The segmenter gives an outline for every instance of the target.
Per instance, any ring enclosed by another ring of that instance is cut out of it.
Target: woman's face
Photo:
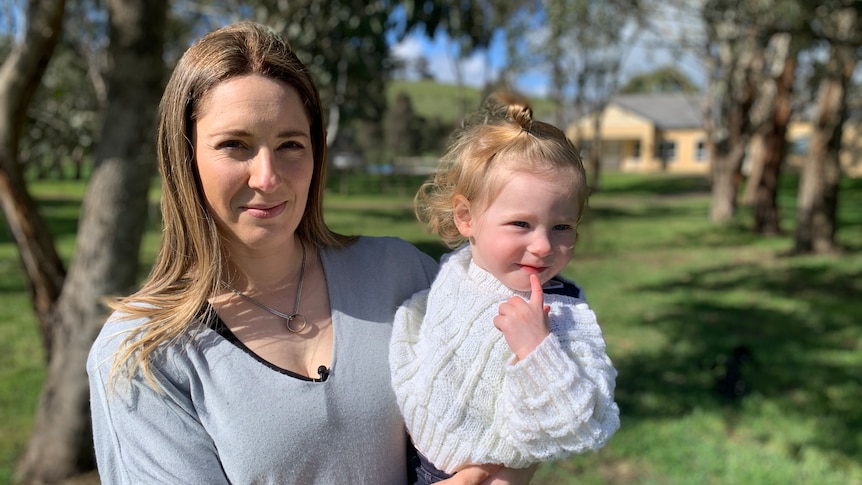
[[[287,84],[259,75],[249,75],[230,79],[214,87],[202,101],[200,114],[193,131],[196,164],[209,212],[215,219],[222,234],[233,252],[276,251],[292,245],[294,233],[305,211],[314,165],[309,120],[297,91]]]

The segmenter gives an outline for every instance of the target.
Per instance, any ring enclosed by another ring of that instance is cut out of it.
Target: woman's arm
[[[505,468],[498,465],[484,464],[486,465],[468,465],[448,479],[439,482],[440,484],[451,485],[528,485],[538,465],[534,465],[524,469]]]

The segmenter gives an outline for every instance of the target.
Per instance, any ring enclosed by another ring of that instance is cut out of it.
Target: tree
[[[50,311],[40,318],[51,342],[63,342],[50,348],[47,373],[38,405],[34,431],[16,470],[17,480],[26,483],[54,483],[94,467],[88,409],[88,391],[84,365],[90,346],[106,317],[106,310],[102,302],[105,296],[127,293],[137,281],[138,253],[148,206],[146,195],[154,169],[152,143],[154,136],[154,116],[163,80],[163,35],[167,4],[165,0],[109,0],[109,67],[107,80],[108,96],[104,125],[96,153],[93,173],[87,189],[80,218],[76,251],[59,295],[51,302]],[[27,271],[30,278],[44,277]]]
[[[535,52],[543,52],[551,72],[552,98],[559,107],[572,106],[575,113],[593,113],[594,137],[589,146],[588,161],[591,190],[598,191],[601,167],[601,122],[604,109],[619,83],[619,74],[626,48],[638,33],[636,25],[642,14],[640,0],[612,0],[601,2],[586,0],[546,0],[544,4],[548,35],[535,46]],[[557,113],[555,123],[563,127],[565,114],[560,108]]]
[[[712,192],[710,219],[717,223],[726,223],[734,217],[737,206],[737,193],[742,178],[741,171],[742,163],[756,123],[752,118],[752,108],[755,104],[762,61],[762,30],[756,21],[769,13],[771,6],[769,0],[760,1],[734,0],[708,0],[703,4],[702,13],[706,30],[705,56],[708,64],[709,77],[705,113],[705,123],[712,155],[711,175],[712,179]]]
[[[28,107],[36,92],[60,35],[65,4],[64,0],[31,0],[27,12],[27,24],[23,40],[14,47],[0,69],[0,201],[5,218],[19,250],[19,254],[29,281],[34,308],[45,348],[49,352],[53,345],[50,324],[50,316],[61,289],[65,275],[65,269],[54,246],[44,220],[37,211],[35,202],[27,189],[22,166],[18,158],[20,140]]]
[[[384,139],[387,150],[391,156],[410,156],[419,154],[422,143],[422,121],[414,111],[410,97],[402,91],[396,94],[395,103],[387,111],[384,121]]]
[[[761,148],[752,153],[752,165],[746,188],[746,194],[752,198],[754,207],[754,233],[766,235],[778,235],[782,233],[777,202],[778,182],[786,152],[787,140],[787,131],[793,110],[793,101],[792,96],[800,45],[799,32],[782,32],[773,34],[766,57],[766,73],[764,81],[761,85],[760,102],[767,105],[764,121],[754,134],[755,143]]]
[[[696,93],[700,90],[688,76],[672,66],[666,66],[653,71],[635,76],[628,80],[626,84],[618,90],[618,94],[653,93]]]
[[[847,94],[850,81],[858,61],[858,51],[862,43],[862,26],[860,20],[862,5],[853,0],[837,0],[827,2],[815,11],[817,16],[812,22],[816,34],[828,42],[829,54],[817,96],[817,104],[813,131],[806,162],[803,167],[798,194],[795,238],[793,253],[826,253],[838,250],[835,238],[840,171],[839,158],[843,124],[847,117]]]
[[[100,0],[84,0],[68,4],[65,10],[63,32],[43,78],[41,87],[30,104],[26,125],[26,132],[22,134],[19,152],[19,158],[27,173],[39,178],[62,178],[68,176],[81,180],[91,159],[100,128],[107,95],[104,77],[106,70],[106,13],[95,3]]]

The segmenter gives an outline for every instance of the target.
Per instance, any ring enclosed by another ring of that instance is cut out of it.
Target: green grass
[[[616,397],[621,409],[622,428],[602,451],[540,466],[534,484],[862,484],[862,323],[862,180],[844,180],[840,197],[838,241],[849,249],[844,255],[788,257],[783,254],[791,247],[796,180],[787,178],[779,199],[786,237],[762,238],[751,234],[751,209],[742,208],[733,224],[718,228],[708,222],[709,193],[706,181],[698,178],[607,174],[582,227],[574,261],[564,272],[583,285],[604,329],[609,353],[619,372]],[[7,480],[32,426],[32,415],[44,370],[38,337],[16,252],[5,229],[0,229],[0,438],[0,484]],[[411,198],[418,179],[372,179],[350,180],[349,196],[332,189],[326,200],[327,220],[338,232],[402,236],[436,257],[445,250],[434,237],[423,232],[412,215]],[[45,183],[34,187],[65,257],[73,251],[75,218],[82,187]],[[743,369],[749,393],[739,400],[724,400],[714,389],[723,358],[739,344],[750,348],[754,361]],[[152,224],[145,241],[144,258],[151,259],[158,241],[157,224]]]

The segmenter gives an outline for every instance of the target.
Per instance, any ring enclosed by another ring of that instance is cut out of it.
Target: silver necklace
[[[285,320],[285,326],[288,331],[292,333],[300,333],[306,328],[307,324],[306,318],[298,312],[300,306],[306,262],[306,250],[303,244],[301,243],[302,250],[302,259],[299,278],[293,311],[293,313],[289,315],[272,308],[240,292],[229,284],[224,282],[224,286],[231,290],[236,295],[248,302],[264,310]],[[291,325],[294,320],[301,321],[297,328]]]

